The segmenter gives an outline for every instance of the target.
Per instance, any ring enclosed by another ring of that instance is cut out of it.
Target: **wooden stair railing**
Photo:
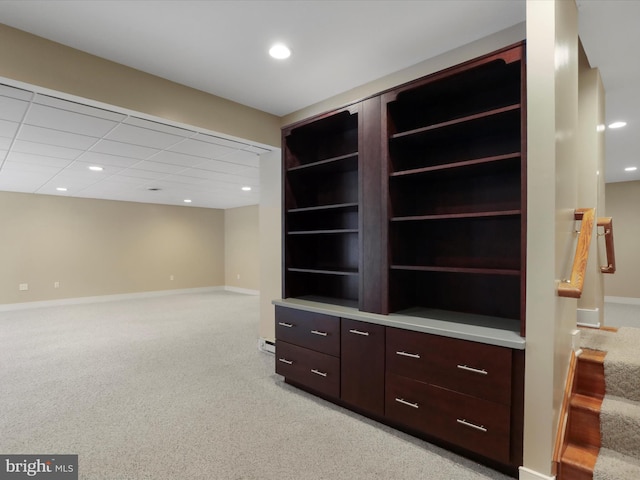
[[[603,234],[598,233],[598,236],[605,236],[605,244],[607,265],[601,266],[600,269],[602,273],[613,274],[616,270],[614,243],[612,217],[599,217],[597,220],[597,226],[605,228]]]
[[[575,220],[582,220],[570,280],[561,282],[558,286],[558,295],[562,297],[577,298],[581,297],[586,269],[593,228],[595,213],[595,208],[584,208],[580,209],[576,209],[574,215]]]

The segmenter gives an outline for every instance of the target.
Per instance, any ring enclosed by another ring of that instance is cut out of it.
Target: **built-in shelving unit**
[[[285,296],[299,298],[319,296],[329,303],[346,303],[357,306],[359,298],[359,276],[358,113],[357,109],[344,109],[330,115],[294,126],[283,131],[285,203],[284,210],[285,237],[284,244],[285,271],[283,280]]]
[[[290,383],[336,403],[449,448],[517,476],[523,452],[526,243],[526,121],[524,44],[518,44],[364,99],[357,103],[283,128],[283,299],[276,302],[276,371]]]
[[[521,48],[498,53],[452,71],[446,71],[383,94],[383,130],[387,138],[383,157],[388,172],[389,312],[399,312],[416,307],[432,308],[513,319],[524,324],[524,204],[525,143],[522,136],[524,115],[522,86],[523,57]]]

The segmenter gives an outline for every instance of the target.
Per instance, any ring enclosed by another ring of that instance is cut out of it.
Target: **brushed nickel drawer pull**
[[[288,360],[284,358],[279,358],[279,361],[286,364],[291,365],[293,364],[293,361]]]
[[[354,329],[352,329],[348,332],[355,334],[365,336],[369,336],[369,334],[370,333],[361,331]]]
[[[478,369],[470,367],[466,365],[457,365],[457,368],[471,372],[480,374],[485,375],[489,374],[488,373],[486,370],[482,369]]]
[[[317,335],[326,337],[328,334],[325,332],[315,330],[311,330],[311,333]]]
[[[396,402],[409,406],[413,408],[418,409],[419,407],[418,403],[412,403],[405,400],[401,398],[397,398],[396,396],[395,400]]]
[[[415,354],[409,353],[402,351],[396,351],[396,354],[399,355],[408,357],[413,358],[419,359],[420,357],[420,355],[419,354]]]
[[[321,372],[315,369],[311,369],[311,372],[315,374],[323,377],[327,377],[327,373],[323,372]]]
[[[292,328],[293,326],[292,324],[284,322],[279,322],[278,324],[281,326],[289,328]]]
[[[464,419],[457,419],[457,422],[468,427],[484,432],[485,432],[489,431],[483,426],[479,426],[469,422]]]

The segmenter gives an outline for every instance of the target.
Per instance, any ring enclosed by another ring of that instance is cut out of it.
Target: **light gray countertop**
[[[425,308],[414,308],[386,315],[377,314],[360,311],[356,307],[345,304],[341,305],[319,301],[313,297],[307,298],[293,298],[272,300],[274,305],[312,312],[336,316],[381,325],[482,343],[520,350],[525,350],[525,339],[519,335],[519,321],[502,318]]]

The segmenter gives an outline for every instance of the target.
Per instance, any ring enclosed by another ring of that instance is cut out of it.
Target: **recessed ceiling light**
[[[56,189],[57,191],[61,191],[62,192],[67,191],[67,188],[65,187],[57,187]]]
[[[610,129],[614,129],[621,128],[627,125],[627,123],[623,121],[617,121],[608,125],[608,126]]]
[[[192,200],[190,199],[184,199],[184,203],[192,203]]]
[[[285,59],[287,58],[292,54],[289,48],[283,44],[275,44],[270,48],[269,53],[273,58],[280,59]]]
[[[244,191],[251,191],[251,187],[249,186],[243,186],[242,189]]]
[[[88,168],[93,171],[102,171],[104,170],[103,167],[99,166],[89,166]]]
[[[636,171],[637,169],[638,168],[634,166],[632,167],[626,167],[624,170],[628,172]]]

